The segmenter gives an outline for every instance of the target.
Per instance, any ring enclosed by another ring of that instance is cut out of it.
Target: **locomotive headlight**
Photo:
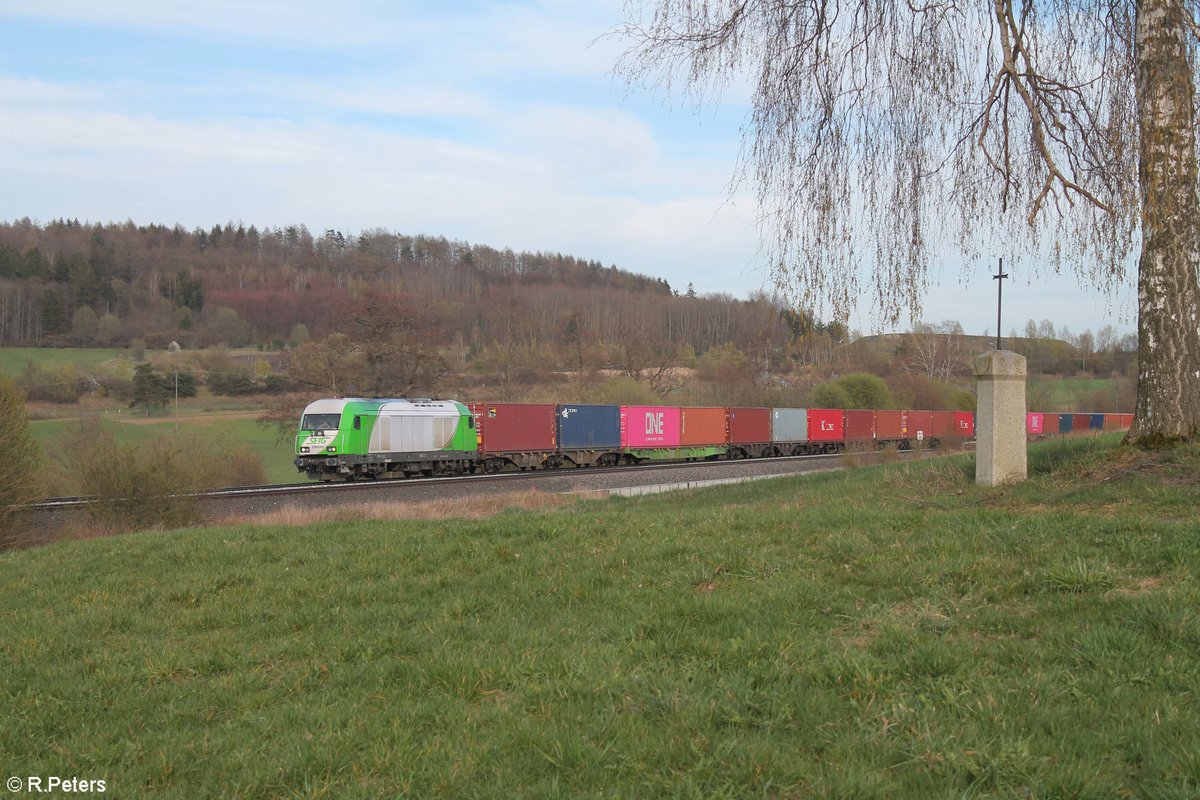
[[[327,448],[328,452],[333,453],[337,451],[336,447],[331,446]]]
[[[310,448],[306,446],[302,446],[300,449],[301,454],[302,453],[308,453],[310,452]]]

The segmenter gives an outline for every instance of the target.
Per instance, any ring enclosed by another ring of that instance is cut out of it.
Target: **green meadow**
[[[1200,795],[1200,529],[1200,452],[1195,448],[1131,457],[1105,436],[1034,446],[1029,482],[996,490],[975,487],[968,455],[640,498],[583,501],[550,511],[508,511],[486,519],[336,523],[310,527],[234,527],[156,532],[64,543],[0,555],[0,760],[9,774],[104,779],[112,797],[350,797],[1193,798]]]
[[[21,347],[0,347],[0,370],[18,376],[30,362],[39,367],[47,367],[73,364],[82,371],[94,371],[102,365],[119,358],[131,359],[131,351],[118,349],[82,348],[43,348]]]
[[[105,416],[90,415],[88,419],[96,419],[103,428],[111,431],[119,443],[142,443],[152,437],[173,436],[177,431],[211,437],[232,447],[245,447],[262,458],[268,484],[305,482],[304,476],[293,466],[294,444],[290,441],[278,441],[275,429],[262,427],[253,418],[237,417],[223,417],[219,414],[182,415],[177,419],[169,417],[145,418],[127,408],[118,414],[114,410]],[[63,444],[81,424],[81,419],[33,420],[29,429],[48,457],[60,462],[69,461],[69,455],[63,451]]]

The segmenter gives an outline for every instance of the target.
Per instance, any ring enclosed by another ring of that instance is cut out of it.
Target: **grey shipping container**
[[[592,450],[602,448],[619,448],[621,440],[620,433],[620,407],[605,405],[559,405],[557,414],[558,436],[558,445],[561,450]]]
[[[774,408],[771,413],[772,429],[772,441],[777,442],[803,442],[808,440],[808,418],[806,409],[792,408]]]

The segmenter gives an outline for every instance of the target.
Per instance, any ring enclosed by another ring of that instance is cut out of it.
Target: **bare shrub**
[[[38,498],[42,458],[41,450],[31,436],[22,394],[7,376],[0,374],[0,451],[4,452],[0,464],[0,548],[14,544],[19,537],[18,518],[22,507]]]
[[[849,441],[846,445],[840,459],[842,466],[853,468],[864,466],[870,463],[874,450],[874,442],[858,441]]]
[[[193,493],[209,488],[235,483],[234,474],[249,478],[249,483],[264,483],[261,460],[241,447],[224,445],[201,434],[160,435],[135,443],[119,443],[109,429],[92,420],[82,423],[69,438],[59,459],[80,494],[97,497],[97,501],[88,507],[88,513],[95,525],[104,531],[111,532],[192,524],[198,519],[197,500]]]
[[[899,444],[889,442],[877,451],[875,455],[875,463],[884,464],[889,464],[897,462],[900,458],[900,449]]]

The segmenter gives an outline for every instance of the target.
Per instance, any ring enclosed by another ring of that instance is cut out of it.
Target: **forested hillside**
[[[176,226],[22,221],[0,224],[0,347],[98,347],[131,350],[142,372],[124,375],[27,366],[18,381],[31,399],[65,403],[96,391],[152,404],[165,398],[165,370],[183,378],[170,389],[188,397],[200,388],[225,395],[261,392],[463,395],[516,399],[569,395],[580,400],[664,400],[718,404],[807,403],[816,395],[830,402],[875,402],[935,408],[970,405],[970,355],[989,344],[965,335],[958,322],[919,325],[904,335],[857,338],[840,322],[823,322],[758,291],[746,299],[703,294],[593,260],[558,253],[518,252],[438,237],[369,230],[353,236],[331,229],[316,237],[302,225],[262,229],[238,223],[189,230]],[[1010,343],[1030,357],[1031,373],[1128,381],[1129,362],[1137,343],[1117,338],[1112,328],[1076,336],[1030,320],[1024,338]],[[887,380],[887,394],[842,397],[833,387],[814,395],[820,385],[859,371]],[[224,348],[246,348],[272,355],[251,371],[223,357]],[[1102,411],[1125,407],[1130,390],[1104,386]],[[154,356],[175,346],[201,353],[182,360]]]
[[[365,296],[400,295],[430,315],[426,323],[476,349],[494,342],[550,343],[577,331],[604,345],[620,344],[634,328],[641,337],[704,349],[729,342],[744,346],[783,329],[776,309],[763,302],[738,302],[728,297],[682,297],[664,281],[561,253],[521,252],[435,237],[372,230],[353,237],[331,230],[315,237],[303,226],[260,230],[240,223],[188,231],[179,226],[121,224],[93,225],[60,219],[43,226],[26,220],[0,225],[0,345],[125,345],[142,338],[151,349],[167,338],[185,345],[282,345],[298,335],[317,338],[353,327],[345,310]]]

